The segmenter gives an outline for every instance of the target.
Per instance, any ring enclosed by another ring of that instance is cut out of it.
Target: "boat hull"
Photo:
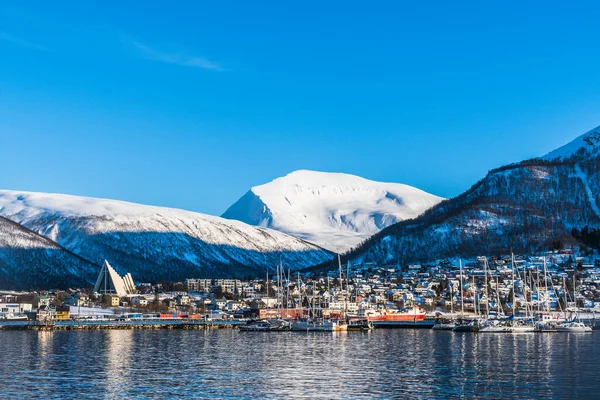
[[[467,333],[474,333],[479,332],[479,327],[470,325],[458,325],[452,329],[453,332],[457,332],[462,333],[462,332]]]

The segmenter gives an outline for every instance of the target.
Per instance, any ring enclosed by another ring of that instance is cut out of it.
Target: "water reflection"
[[[136,397],[273,398],[328,398],[332,399],[408,397],[413,398],[558,398],[593,397],[600,388],[596,374],[596,360],[600,354],[599,333],[584,335],[558,334],[464,334],[416,330],[328,333],[244,333],[230,330],[208,331],[115,331],[88,332],[0,332],[0,373],[11,378],[0,384],[0,398],[29,397],[47,398],[58,397],[89,396],[112,399]]]
[[[127,330],[109,330],[101,332],[104,334],[104,345],[98,346],[100,350],[104,349],[104,353],[106,357],[106,362],[101,366],[105,380],[105,389],[107,398],[121,398],[127,388],[129,377],[129,370],[131,367],[131,360],[133,337],[133,331]]]

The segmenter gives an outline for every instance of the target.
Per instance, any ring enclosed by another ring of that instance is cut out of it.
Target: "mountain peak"
[[[269,227],[315,243],[325,248],[336,251],[344,251],[349,249],[376,232],[392,224],[405,219],[414,218],[443,199],[408,185],[373,181],[352,174],[298,170],[265,184],[254,187],[224,213],[223,218],[236,219],[254,225]]]
[[[277,184],[294,185],[303,185],[312,187],[330,185],[332,184],[337,185],[360,184],[386,185],[388,183],[384,183],[370,180],[359,176],[346,173],[336,172],[325,172],[312,170],[301,169],[289,173],[282,177],[277,178],[266,184],[253,187],[252,190],[261,188],[267,186],[272,186]],[[393,185],[398,185],[400,184],[389,183]]]
[[[563,146],[553,151],[542,157],[542,159],[547,160],[566,159],[576,155],[581,156],[591,155],[591,156],[600,154],[600,126],[589,131]]]

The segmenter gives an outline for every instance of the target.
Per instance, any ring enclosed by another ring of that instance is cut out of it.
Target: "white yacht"
[[[556,327],[556,332],[579,333],[590,333],[592,332],[592,328],[587,326],[584,324],[580,322],[566,322],[562,324],[561,324]]]

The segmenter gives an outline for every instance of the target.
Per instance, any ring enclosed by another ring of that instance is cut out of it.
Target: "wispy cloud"
[[[157,50],[139,42],[131,39],[127,39],[127,42],[132,46],[144,57],[151,60],[177,65],[196,68],[219,71],[224,71],[224,69],[219,65],[202,57],[192,56],[180,53],[170,53]]]
[[[51,52],[51,49],[28,41],[5,32],[0,31],[0,41],[10,42],[11,43],[40,51]]]

